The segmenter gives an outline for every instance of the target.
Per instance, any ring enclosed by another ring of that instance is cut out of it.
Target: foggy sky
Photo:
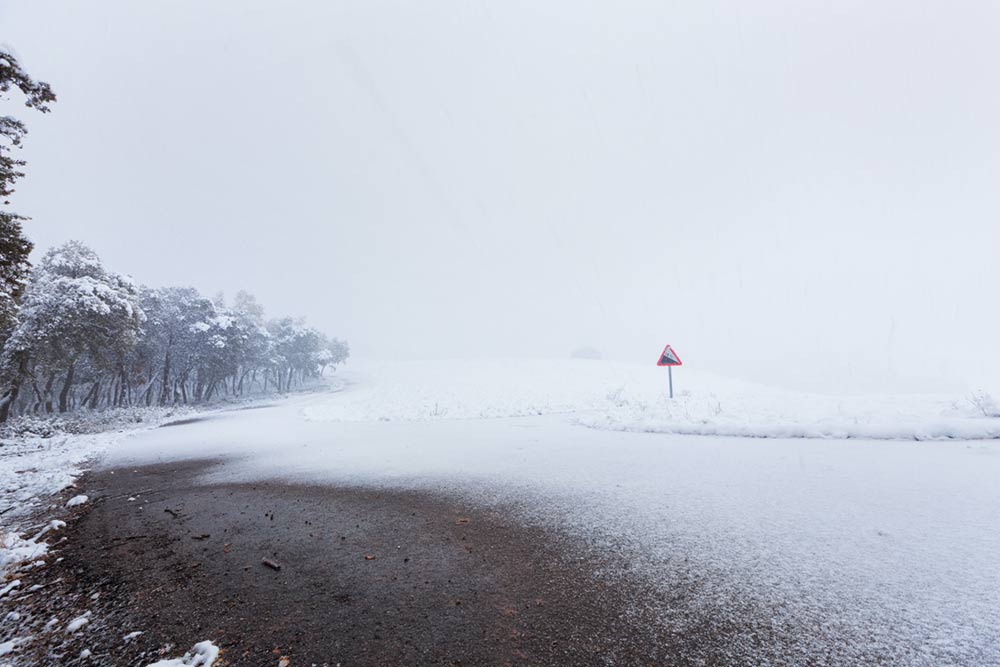
[[[110,267],[151,285],[192,284],[208,294],[250,289],[273,314],[302,314],[325,331],[349,339],[356,355],[395,359],[459,356],[564,356],[577,347],[592,345],[611,358],[652,363],[668,341],[691,367],[804,388],[867,391],[1000,386],[996,349],[1000,287],[1000,4],[991,2],[708,0],[696,2],[455,0],[315,2],[180,1],[0,2],[0,41],[12,47],[33,75],[52,84],[60,99],[47,116],[15,108],[30,130],[22,156],[30,162],[13,201],[39,251],[73,237],[92,245]]]

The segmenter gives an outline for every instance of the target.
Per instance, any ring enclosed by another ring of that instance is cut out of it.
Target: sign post
[[[666,366],[668,369],[669,393],[669,397],[673,399],[672,367],[682,365],[682,362],[677,354],[669,344],[664,347],[656,366]]]

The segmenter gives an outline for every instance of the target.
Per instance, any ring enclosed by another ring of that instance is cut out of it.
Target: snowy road
[[[178,459],[222,456],[238,458],[205,481],[276,480],[416,489],[459,495],[488,507],[499,507],[529,525],[569,535],[628,568],[628,576],[653,584],[657,592],[634,604],[655,609],[665,627],[681,628],[690,610],[672,609],[670,591],[682,581],[697,588],[700,613],[766,619],[782,638],[781,651],[790,664],[884,664],[942,666],[1000,665],[1000,445],[994,441],[922,442],[742,439],[606,432],[581,427],[564,415],[510,418],[364,422],[310,421],[303,417],[313,408],[345,399],[343,393],[296,398],[278,406],[219,414],[198,422],[141,433],[125,442],[102,463],[107,468]],[[760,664],[752,632],[732,645],[733,664]],[[614,581],[622,572],[601,572],[596,574]]]

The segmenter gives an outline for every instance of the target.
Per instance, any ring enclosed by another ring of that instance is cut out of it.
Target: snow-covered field
[[[368,364],[347,374],[357,385],[339,400],[304,408],[305,418],[317,421],[410,421],[512,417],[559,413],[572,415],[581,424],[599,429],[700,435],[927,440],[932,439],[1000,439],[1000,406],[982,390],[956,395],[834,396],[791,391],[722,377],[683,367],[675,369],[675,399],[667,399],[667,369],[652,366],[585,360],[504,359]]]
[[[185,426],[140,432],[107,449],[101,465],[110,467],[184,458],[235,457],[230,465],[207,472],[205,480],[278,479],[425,489],[459,496],[516,513],[523,521],[559,532],[631,566],[628,573],[662,592],[638,603],[655,607],[674,628],[686,622],[666,601],[679,577],[693,577],[704,614],[759,615],[798,644],[787,647],[790,658],[827,654],[827,665],[861,665],[875,651],[890,658],[893,664],[927,667],[1000,665],[1000,441],[932,438],[996,437],[1000,423],[963,397],[838,398],[799,394],[681,371],[674,372],[678,399],[666,402],[664,370],[590,361],[512,361],[413,363],[352,369],[341,391],[295,397],[263,409],[212,414]],[[750,644],[732,646],[734,665],[751,650]],[[739,439],[734,433],[776,437]],[[622,572],[602,572],[613,581]]]

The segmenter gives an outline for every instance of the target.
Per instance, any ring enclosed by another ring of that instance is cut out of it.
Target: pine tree
[[[24,235],[21,223],[25,218],[0,207],[0,336],[5,338],[15,320],[18,302],[23,291],[29,268],[28,256],[32,248],[30,241]],[[0,47],[0,100],[9,99],[10,90],[18,90],[24,97],[26,106],[44,113],[49,111],[49,103],[54,102],[56,98],[49,85],[32,79],[24,70],[14,55]],[[0,195],[4,208],[10,204],[7,198],[14,191],[13,184],[24,175],[20,170],[25,164],[23,160],[15,159],[11,154],[13,148],[19,147],[27,130],[22,121],[10,116],[2,116],[0,120]]]

